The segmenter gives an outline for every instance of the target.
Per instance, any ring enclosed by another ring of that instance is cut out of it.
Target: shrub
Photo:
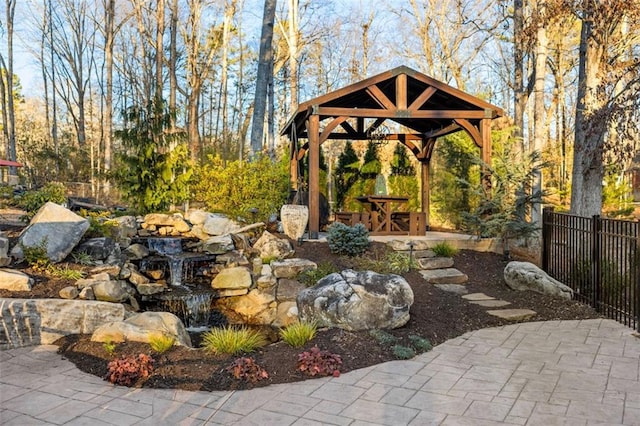
[[[28,222],[43,205],[47,202],[53,202],[59,204],[64,204],[67,200],[64,186],[58,183],[50,183],[38,190],[26,192],[20,199],[19,206],[28,213],[23,217],[23,221]]]
[[[92,256],[88,253],[84,252],[79,252],[73,251],[71,255],[75,263],[83,265],[94,265],[94,260]]]
[[[21,243],[21,247],[24,257],[25,262],[33,268],[42,271],[46,270],[50,263],[47,252],[48,242],[46,235],[40,242],[40,243],[34,246],[26,246]]]
[[[410,341],[413,348],[417,351],[421,353],[430,351],[432,349],[432,345],[429,339],[424,338],[420,336],[411,334],[408,337]]]
[[[289,157],[285,154],[280,162],[274,163],[267,154],[250,162],[232,161],[224,161],[220,156],[209,156],[207,163],[198,169],[194,180],[193,193],[197,201],[203,202],[209,211],[220,212],[227,214],[233,217],[243,217],[247,220],[254,220],[250,209],[257,209],[256,220],[266,222],[272,213],[277,213],[286,201],[289,194]]]
[[[317,330],[317,324],[314,322],[296,322],[280,330],[280,338],[293,348],[298,348],[303,346],[314,337]]]
[[[168,351],[174,346],[175,342],[175,337],[171,335],[164,333],[155,333],[149,336],[149,343],[152,349],[157,353],[161,354]]]
[[[383,330],[377,329],[373,329],[369,331],[369,335],[373,337],[379,344],[387,346],[394,344],[398,341],[398,338],[387,332]]]
[[[324,351],[315,346],[309,351],[302,352],[298,357],[298,369],[308,375],[313,376],[327,376],[331,375],[337,378],[340,374],[339,370],[342,363],[340,355],[334,354],[328,351]]]
[[[451,257],[455,256],[458,252],[458,249],[455,248],[448,243],[446,242],[442,242],[437,244],[433,247],[431,249],[437,256],[444,257]]]
[[[103,343],[103,347],[107,353],[111,356],[113,356],[115,352],[117,345],[117,344],[108,339],[104,342]]]
[[[255,383],[261,380],[269,378],[268,372],[258,365],[252,357],[242,357],[234,360],[231,365],[225,369],[233,375],[236,379],[244,380],[251,383]]]
[[[83,209],[80,212],[80,216],[85,217],[89,222],[89,227],[85,234],[85,238],[108,237],[113,237],[117,228],[117,222],[110,220],[110,212],[106,211],[102,212],[89,212]]]
[[[392,352],[394,356],[398,359],[408,359],[413,358],[416,354],[415,350],[413,348],[401,345],[394,345],[392,348]]]
[[[301,283],[308,287],[315,285],[319,280],[332,273],[339,272],[339,269],[330,262],[322,262],[318,264],[316,269],[307,270],[298,275],[296,279]]]
[[[234,355],[253,351],[257,348],[267,343],[264,336],[258,331],[246,327],[236,328],[225,326],[227,327],[215,328],[203,334],[202,345],[206,350],[215,354],[230,354]]]
[[[126,386],[130,386],[134,384],[140,379],[145,379],[149,377],[153,371],[154,359],[148,355],[144,354],[140,354],[137,356],[124,356],[118,359],[109,362],[106,380],[114,384]]]
[[[69,268],[68,264],[64,266],[53,265],[49,264],[46,269],[46,272],[53,276],[66,279],[73,280],[78,280],[84,278],[85,274],[83,271],[76,269]]]
[[[380,258],[376,258],[362,257],[357,259],[357,265],[360,269],[369,270],[382,274],[403,274],[411,270],[416,268],[416,262],[408,255],[394,251],[390,251]]]
[[[369,244],[369,235],[368,231],[363,224],[359,223],[352,227],[335,221],[328,229],[327,242],[332,253],[341,255],[356,256],[364,253]]]

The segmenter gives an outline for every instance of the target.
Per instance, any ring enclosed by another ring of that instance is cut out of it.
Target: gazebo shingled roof
[[[375,139],[397,140],[411,150],[421,164],[421,189],[422,211],[427,213],[427,226],[429,207],[429,177],[428,168],[436,138],[462,130],[466,131],[481,150],[483,162],[490,163],[491,149],[491,121],[504,115],[503,109],[405,66],[401,66],[390,70],[300,104],[280,134],[289,136],[291,147],[291,180],[294,190],[298,187],[298,163],[309,151],[309,230],[311,238],[317,238],[319,227],[319,148],[326,139],[355,140],[370,140],[375,133]],[[401,130],[396,133],[378,134],[385,121],[395,122]],[[306,139],[305,143],[300,144],[300,139]]]

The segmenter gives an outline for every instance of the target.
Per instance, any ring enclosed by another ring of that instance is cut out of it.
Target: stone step
[[[536,315],[535,311],[528,309],[503,309],[499,310],[488,310],[487,313],[494,316],[511,321],[519,321],[526,320]]]
[[[506,306],[511,304],[511,302],[509,302],[502,300],[479,300],[475,301],[469,301],[469,303],[474,304],[481,306],[490,308],[494,308]]]
[[[473,293],[462,296],[462,298],[467,300],[470,301],[491,300],[495,300],[495,298],[487,295],[483,293]]]
[[[460,295],[465,295],[463,294],[469,293],[468,292],[467,288],[463,285],[457,284],[435,284],[434,286],[444,291]]]
[[[454,263],[453,258],[445,257],[433,257],[429,258],[420,258],[416,260],[420,268],[424,270],[431,270],[449,268],[453,267]]]
[[[423,278],[428,282],[434,284],[460,284],[464,283],[468,281],[468,276],[465,274],[454,268],[444,268],[446,269],[427,270],[423,270],[419,271]]]

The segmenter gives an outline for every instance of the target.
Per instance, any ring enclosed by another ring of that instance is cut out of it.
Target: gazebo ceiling
[[[411,130],[402,133],[415,133],[427,138],[442,136],[462,129],[455,119],[465,119],[475,126],[484,118],[497,118],[504,114],[503,109],[405,66],[401,66],[302,103],[283,129],[282,134],[291,136],[294,125],[297,138],[307,138],[305,121],[310,114],[318,114],[321,122],[327,118],[344,117],[376,120],[373,127],[338,126],[329,134],[328,139],[366,139],[370,134],[365,131],[375,130],[384,120],[390,120]]]

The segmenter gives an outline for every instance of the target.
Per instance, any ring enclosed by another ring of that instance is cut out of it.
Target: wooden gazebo
[[[498,107],[405,66],[401,66],[300,104],[281,132],[290,138],[291,166],[290,178],[293,189],[298,189],[298,164],[308,151],[309,177],[309,234],[312,239],[318,239],[320,220],[319,153],[321,144],[328,139],[349,140],[360,140],[381,139],[403,143],[415,156],[421,165],[421,210],[426,213],[427,226],[429,222],[429,165],[436,140],[442,136],[462,130],[466,131],[481,150],[482,161],[489,164],[491,156],[491,121],[503,115],[503,111]],[[380,133],[381,129],[393,128],[391,132]]]

